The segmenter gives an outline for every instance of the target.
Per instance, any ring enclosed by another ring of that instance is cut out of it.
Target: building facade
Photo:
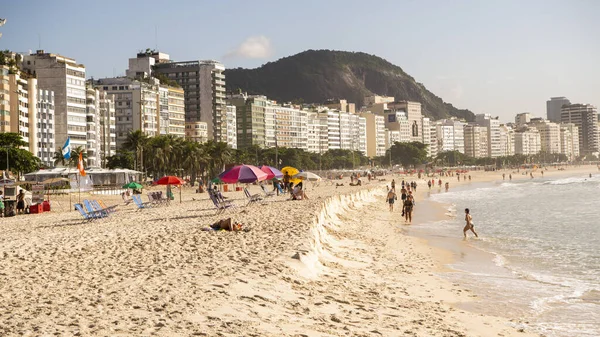
[[[99,167],[101,164],[101,155],[100,151],[101,141],[99,105],[99,90],[92,87],[90,82],[90,86],[86,88],[86,125],[84,128],[86,135],[87,142],[86,149],[87,157],[86,161],[88,167]]]
[[[208,126],[209,138],[219,142],[227,142],[226,103],[225,78],[224,72],[225,66],[219,62],[211,60],[206,61],[164,62],[155,64],[153,67],[155,74],[163,74],[170,80],[177,82],[183,88],[185,95],[185,115],[186,121],[201,121],[207,123]]]
[[[389,139],[390,135],[386,136],[385,117],[377,114],[369,113],[361,113],[360,117],[364,118],[366,131],[366,156],[373,158],[385,155],[386,149],[390,147],[398,139]],[[399,134],[399,130],[395,132]],[[389,140],[386,142],[386,137]]]
[[[553,97],[546,102],[547,112],[547,119],[552,122],[556,123],[560,123],[562,120],[562,107],[566,105],[570,105],[571,104],[570,100],[565,97]]]
[[[492,118],[490,114],[476,114],[476,123],[481,126],[485,127],[487,131],[487,144],[488,148],[487,150],[488,156],[495,158],[501,156],[502,153],[500,141],[500,129],[499,131],[500,123],[498,118]]]
[[[515,154],[528,155],[533,155],[538,154],[541,150],[541,138],[539,133],[537,129],[532,127],[521,129],[515,132],[514,136],[515,142]]]
[[[104,91],[99,91],[98,101],[99,117],[99,125],[100,145],[99,149],[101,161],[101,167],[106,168],[107,158],[116,154],[116,128],[115,105],[113,96]]]
[[[226,126],[227,131],[226,142],[232,149],[237,149],[237,117],[236,106],[232,105],[226,105]]]
[[[255,145],[263,148],[267,147],[266,140],[265,114],[268,101],[267,97],[259,95],[254,96],[250,96],[243,94],[228,97],[229,104],[236,107],[237,148],[246,148]],[[271,118],[270,129],[274,131],[274,117]]]
[[[488,131],[486,127],[478,125],[468,124],[464,126],[465,155],[475,158],[481,158],[489,156],[488,149]]]
[[[204,143],[208,141],[208,126],[205,122],[194,121],[190,122],[185,122],[185,138],[192,141],[199,143]]]
[[[579,133],[579,151],[581,155],[599,152],[599,146],[598,115],[596,107],[589,104],[571,104],[562,106],[561,119],[562,123],[571,123],[577,126]]]
[[[39,88],[54,92],[55,105],[55,145],[60,148],[69,137],[72,148],[81,147],[87,150],[88,144],[87,140],[86,95],[85,76],[86,72],[85,66],[77,63],[74,59],[51,53],[46,53],[42,50],[38,50],[35,54],[23,55],[22,68],[32,72],[37,79]]]
[[[536,128],[540,135],[541,147],[541,151],[548,153],[562,153],[561,148],[560,128],[559,124],[545,120],[541,118],[535,118],[530,121],[530,125]]]
[[[55,136],[54,107],[54,93],[48,90],[38,89],[37,102],[37,152],[35,155],[41,160],[43,164],[49,167],[54,167],[54,154],[56,150]]]
[[[579,150],[579,133],[578,129],[576,125],[571,123],[560,123],[560,133],[561,149],[562,153],[567,156],[568,160],[572,161],[576,159],[580,155]]]

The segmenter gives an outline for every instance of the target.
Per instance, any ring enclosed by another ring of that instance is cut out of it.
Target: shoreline
[[[120,204],[118,212],[103,220],[84,224],[78,213],[61,211],[3,219],[3,232],[0,238],[0,280],[4,290],[0,295],[0,333],[8,335],[70,334],[95,335],[195,335],[324,336],[344,336],[350,333],[368,335],[463,336],[535,336],[509,325],[503,318],[473,314],[450,304],[472,298],[470,292],[435,275],[446,266],[446,253],[421,239],[406,235],[407,228],[399,220],[399,212],[389,213],[384,202],[385,185],[393,178],[387,175],[384,181],[365,182],[362,187],[349,187],[347,177],[342,187],[326,184],[312,185],[307,192],[310,200],[288,202],[287,197],[267,198],[265,202],[246,206],[242,192],[226,192],[225,196],[235,200],[239,207],[224,215],[217,215],[206,195],[193,193],[193,189],[183,189],[183,204],[176,199],[170,206],[138,211],[133,204],[124,207],[119,196],[82,194],[82,198],[102,199],[107,205]],[[204,227],[226,216],[243,223],[251,230],[238,233],[203,231]],[[420,208],[425,199],[418,196],[414,227],[420,213],[426,218],[443,215],[443,208],[426,215]],[[69,197],[57,197],[58,209],[64,209]],[[250,186],[251,193],[259,193],[257,186]]]
[[[443,251],[446,255],[443,261],[444,265],[439,273],[441,278],[453,282],[460,282],[461,275],[468,275],[472,278],[476,269],[478,274],[490,270],[505,272],[507,278],[515,277],[502,261],[502,257],[496,253],[468,244],[472,240],[476,240],[471,233],[468,233],[469,239],[464,242],[461,231],[457,231],[455,240],[444,235],[437,235],[431,227],[426,229],[407,231],[407,235],[413,236],[421,239],[425,242]],[[475,298],[460,301],[453,304],[456,308],[477,314],[491,315],[501,317],[510,322],[528,321],[527,317],[532,317],[533,313],[526,309],[511,307],[505,308],[497,305],[498,295],[494,295],[494,291],[485,287],[472,289]],[[478,177],[476,182],[459,184],[459,191],[476,189],[481,187],[490,188],[498,188],[503,183],[508,181],[508,171],[504,171],[507,179],[503,181],[501,175],[503,171],[496,171],[495,174],[484,174],[485,177]],[[564,171],[553,170],[545,172],[544,178],[556,179],[586,176],[590,173],[598,175],[596,165],[572,167]],[[452,204],[432,200],[430,195],[445,192],[432,189],[431,193],[427,192],[424,201],[434,205],[432,207],[443,210],[454,208]],[[421,221],[417,224],[435,224],[462,215],[461,210],[454,209],[454,215],[446,214],[434,220],[426,221]],[[513,174],[513,180],[520,181],[530,180],[530,176]],[[470,269],[461,269],[456,263],[473,267]],[[477,231],[480,236],[485,237],[485,232]],[[482,273],[480,277],[486,277]]]

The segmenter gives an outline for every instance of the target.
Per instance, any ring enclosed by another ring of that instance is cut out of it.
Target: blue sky
[[[41,42],[41,49],[75,58],[86,66],[88,77],[104,77],[124,74],[128,59],[141,49],[157,47],[175,60],[218,59],[228,67],[252,67],[309,49],[331,49],[364,52],[380,56],[401,67],[438,96],[460,108],[468,108],[477,113],[490,113],[504,121],[511,120],[516,113],[528,111],[538,116],[545,116],[545,101],[552,96],[566,96],[574,102],[600,104],[600,1],[592,0],[557,1],[553,0],[405,1],[304,0],[300,1],[205,1],[195,0],[148,1],[126,0],[84,1],[66,0],[22,1],[0,0],[0,18],[7,18],[7,24],[1,28],[0,48],[22,52],[35,51]]]

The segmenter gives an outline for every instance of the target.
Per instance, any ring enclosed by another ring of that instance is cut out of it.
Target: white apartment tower
[[[499,131],[500,123],[498,118],[492,118],[490,114],[476,114],[476,123],[487,128],[487,144],[488,148],[487,152],[489,157],[499,157],[502,153],[501,149],[500,138],[500,129]]]
[[[51,91],[38,89],[37,102],[37,152],[36,156],[41,160],[43,164],[50,167],[54,166],[53,160],[56,149],[54,130],[55,130],[54,113],[54,93]]]
[[[236,106],[232,105],[226,105],[226,117],[227,133],[226,142],[232,149],[237,149],[237,121]]]
[[[473,125],[469,124],[464,126],[465,154],[470,157],[477,158],[489,157],[488,135],[488,131],[486,127],[478,125]]]
[[[561,123],[560,126],[560,133],[561,149],[562,153],[566,155],[569,160],[572,161],[576,159],[580,155],[579,148],[579,133],[578,129],[576,125],[571,123]]]
[[[385,155],[386,149],[393,144],[393,141],[388,141],[386,146],[386,132],[384,116],[367,112],[359,114],[361,115],[359,116],[365,119],[366,135],[366,155],[371,158]]]
[[[541,118],[535,118],[531,120],[530,125],[536,128],[540,134],[541,146],[541,151],[548,153],[562,153],[561,149],[560,128],[559,124],[548,121]]]
[[[514,155],[514,131],[511,126],[504,125],[500,125],[500,142],[501,156],[510,156]]]
[[[101,141],[99,103],[99,90],[92,87],[90,82],[90,86],[86,90],[86,126],[84,129],[88,135],[86,135],[87,143],[86,149],[87,155],[87,166],[92,167],[99,167],[101,164],[101,152],[100,154]]]
[[[116,129],[115,106],[113,96],[104,91],[99,91],[98,105],[99,119],[100,120],[99,125],[100,145],[99,149],[102,167],[106,167],[107,158],[116,154]]]
[[[78,63],[73,59],[56,54],[46,53],[42,50],[38,50],[35,54],[23,55],[22,68],[30,71],[37,77],[39,89],[54,91],[55,105],[55,145],[60,148],[70,136],[72,149],[80,146],[87,150],[88,142],[87,143],[86,98],[85,75],[86,70],[84,65]]]
[[[516,132],[514,137],[515,141],[515,154],[528,155],[535,155],[541,151],[541,138],[539,133],[537,129],[533,127],[528,127],[530,128],[522,129]]]

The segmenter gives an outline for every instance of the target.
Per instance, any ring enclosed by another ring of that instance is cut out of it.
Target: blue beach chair
[[[144,209],[150,208],[152,207],[152,203],[150,202],[145,202],[147,203],[142,202],[140,195],[134,195],[133,194],[132,199],[139,210]]]
[[[79,212],[84,219],[84,221],[92,221],[98,218],[97,217],[95,214],[93,214],[87,213],[83,208],[81,204],[75,204],[75,207]]]

